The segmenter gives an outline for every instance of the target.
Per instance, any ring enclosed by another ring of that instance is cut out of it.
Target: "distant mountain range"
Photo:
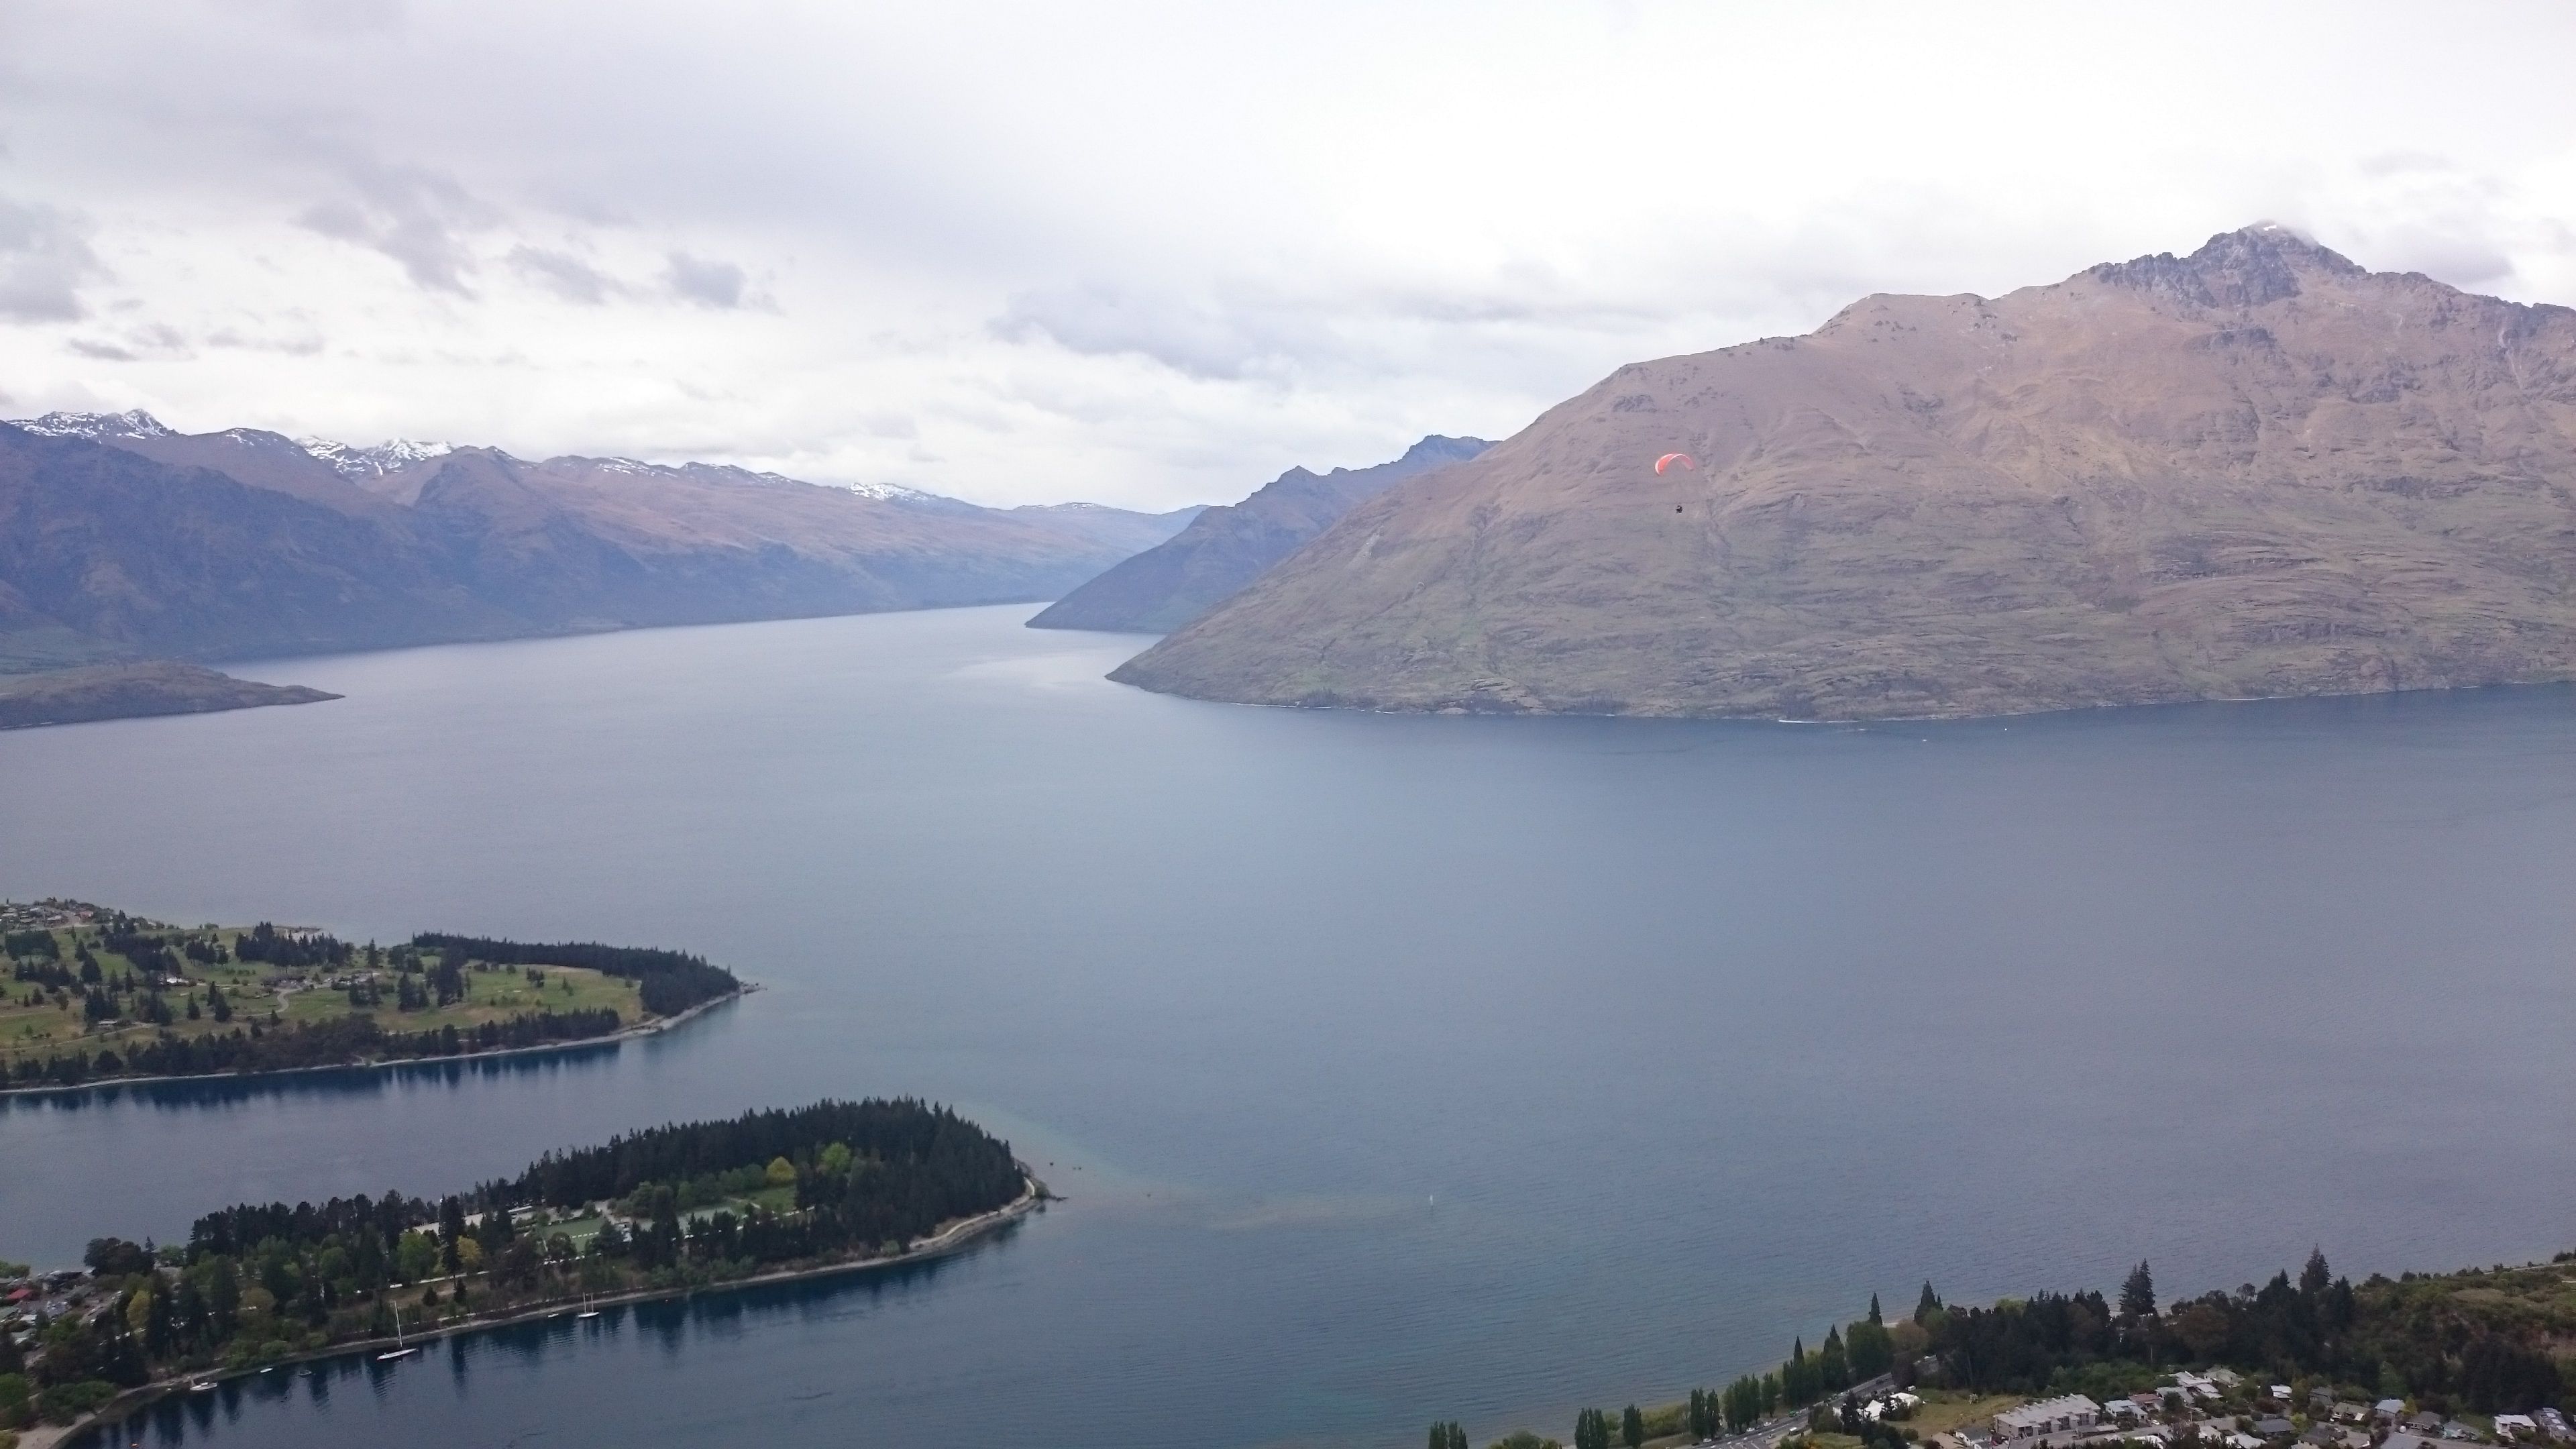
[[[1294,467],[1237,504],[1207,508],[1173,538],[1123,561],[1071,592],[1028,621],[1030,627],[1162,633],[1179,628],[1238,591],[1320,533],[1356,505],[1429,470],[1475,457],[1492,445],[1486,440],[1432,435],[1416,443],[1395,461],[1357,470],[1336,468],[1322,475]]]
[[[1355,507],[1317,539],[1113,675],[1144,687],[1222,700],[1398,709],[1845,718],[1988,714],[2162,701],[2373,691],[2576,678],[2576,311],[2477,297],[2416,274],[2374,273],[2285,229],[2267,225],[2219,235],[2189,256],[2151,255],[2002,296],[1871,296],[1807,335],[1628,365],[1475,459],[1431,472]]]
[[[615,628],[1050,599],[1185,527],[1198,510],[1149,515],[1086,504],[994,510],[901,488],[835,488],[732,467],[570,456],[530,462],[491,448],[400,442],[365,448],[250,429],[181,435],[143,413],[52,415],[0,428],[0,673],[156,656],[220,659]]]

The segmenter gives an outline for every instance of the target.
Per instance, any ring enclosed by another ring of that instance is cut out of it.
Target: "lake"
[[[2540,688],[1857,728],[1653,721],[1407,717],[1240,709],[1139,694],[1099,678],[1142,640],[1024,630],[1019,607],[680,629],[277,662],[241,672],[345,693],[338,703],[0,735],[0,895],[72,895],[179,921],[275,919],[388,941],[427,928],[701,950],[766,988],[669,1036],[565,1059],[0,1100],[0,1256],[70,1263],[93,1234],[183,1239],[196,1213],[237,1200],[451,1190],[627,1128],[837,1095],[914,1094],[949,1102],[1006,1136],[1070,1201],[949,1262],[483,1336],[409,1360],[197,1396],[139,1421],[138,1438],[209,1445],[835,1445],[913,1437],[1116,1446],[1415,1445],[1432,1418],[1566,1434],[1576,1405],[1670,1399],[1772,1360],[1868,1304],[2116,1285],[2143,1258],[2169,1295],[2260,1279],[2320,1246],[2343,1272],[2464,1266],[2576,1247],[2565,1205],[2576,1193],[2576,690]]]

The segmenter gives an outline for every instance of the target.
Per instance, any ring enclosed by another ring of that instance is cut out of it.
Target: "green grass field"
[[[88,1024],[76,993],[57,1003],[52,992],[0,972],[0,1067],[27,1056],[43,1057],[77,1044],[90,1051],[149,1039],[160,1029],[185,1037],[240,1029],[254,1019],[292,1024],[328,1020],[356,1012],[346,991],[317,983],[334,975],[365,975],[363,960],[346,967],[284,968],[236,960],[220,964],[185,962],[187,985],[164,988],[178,1018],[165,1028],[137,1022]],[[637,983],[583,968],[543,967],[543,984],[531,984],[522,968],[470,969],[465,974],[467,997],[443,1008],[397,1011],[394,972],[384,965],[375,972],[384,1002],[368,1009],[387,1031],[416,1032],[454,1026],[465,1028],[541,1010],[614,1009],[629,1024],[644,1019]],[[184,1002],[211,983],[220,987],[235,1013],[230,1023],[185,1019]],[[104,950],[94,932],[55,931],[65,965],[71,961],[75,935],[87,941],[103,972],[111,977],[135,970],[127,958]],[[224,927],[217,933],[229,949],[242,932]],[[289,985],[299,976],[308,982],[301,990]]]

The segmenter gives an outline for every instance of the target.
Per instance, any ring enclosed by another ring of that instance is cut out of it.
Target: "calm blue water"
[[[182,920],[276,918],[387,939],[428,927],[687,946],[769,987],[673,1037],[567,1060],[0,1105],[0,1255],[69,1262],[92,1234],[182,1236],[196,1212],[238,1199],[448,1189],[627,1127],[837,1094],[912,1092],[952,1102],[1011,1137],[1072,1201],[938,1269],[629,1314],[591,1334],[558,1327],[489,1336],[400,1366],[196,1399],[136,1426],[145,1439],[215,1445],[842,1445],[922,1436],[1119,1446],[1411,1445],[1433,1417],[1565,1432],[1576,1404],[1679,1397],[1931,1277],[1953,1298],[2115,1282],[2143,1256],[2169,1290],[2236,1285],[2323,1247],[2350,1272],[2519,1259],[2569,1246],[2576,1185],[2576,690],[2187,708],[1881,730],[1586,720],[1520,721],[1273,712],[1159,699],[1098,680],[1135,641],[1026,630],[1010,608],[694,629],[297,661],[252,672],[348,694],[326,705],[0,735],[0,894],[76,894]]]

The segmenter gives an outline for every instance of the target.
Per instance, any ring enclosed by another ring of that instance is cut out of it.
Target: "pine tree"
[[[1632,1403],[1625,1408],[1622,1418],[1621,1440],[1627,1449],[1641,1449],[1645,1438],[1642,1414],[1638,1406]]]
[[[2301,1294],[2312,1301],[2327,1290],[2332,1281],[2332,1275],[2320,1248],[2314,1248],[2301,1273],[2299,1283]]]
[[[1837,1392],[1848,1387],[1852,1378],[1843,1339],[1837,1327],[1830,1330],[1819,1354],[1818,1387],[1825,1393]]]
[[[1879,1298],[1874,1292],[1870,1300],[1867,1318],[1868,1322],[1875,1325],[1884,1324]]]
[[[1934,1314],[1941,1312],[1943,1306],[1931,1283],[1926,1279],[1913,1318],[1918,1325],[1925,1325]]]
[[[2128,1276],[2124,1283],[2120,1297],[2120,1310],[2123,1316],[2135,1318],[2150,1316],[2156,1312],[2156,1298],[2149,1264],[2143,1260]]]

